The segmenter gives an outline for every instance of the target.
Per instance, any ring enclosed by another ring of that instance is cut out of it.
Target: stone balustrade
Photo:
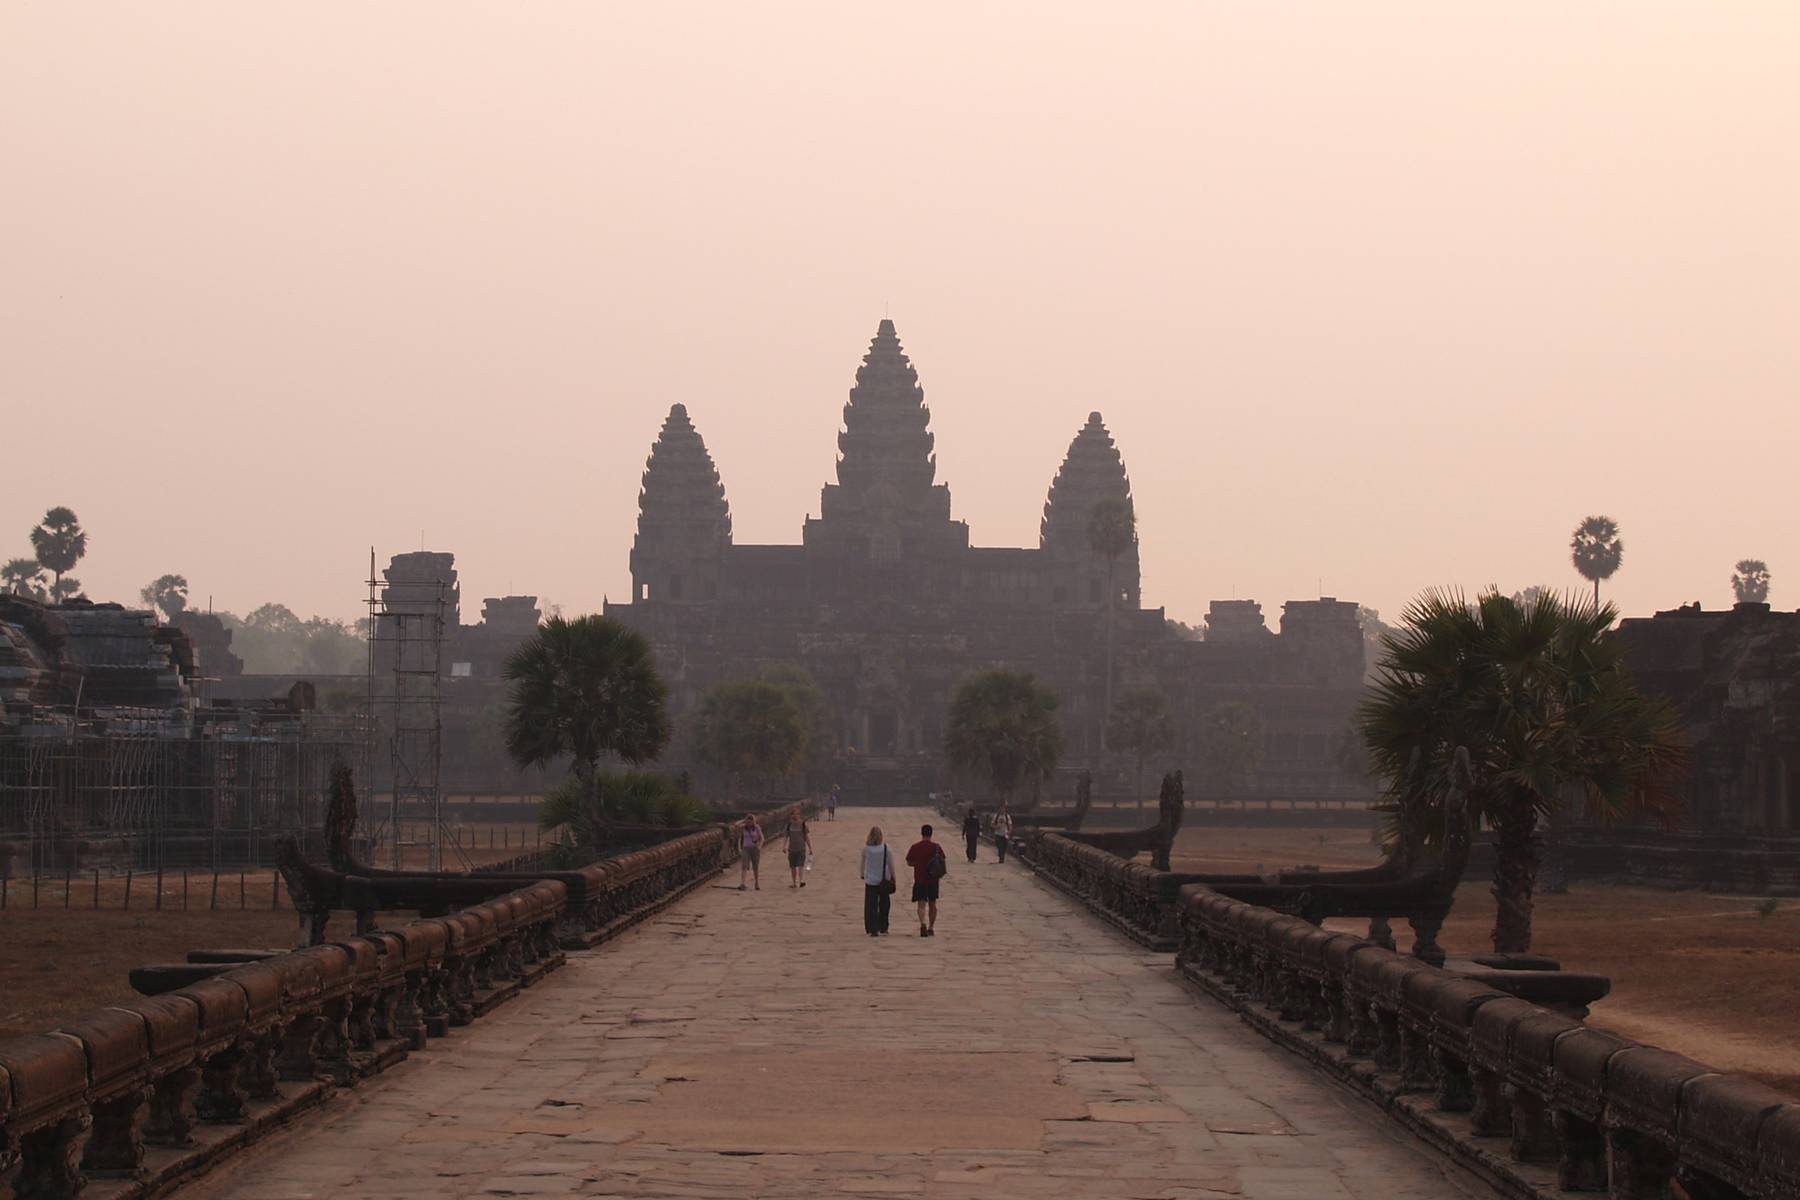
[[[1331,933],[1300,920],[1191,886],[1182,890],[1178,966],[1187,978],[1238,1010],[1248,1022],[1375,1099],[1425,1137],[1512,1195],[1594,1190],[1627,1200],[1668,1198],[1676,1181],[1693,1200],[1729,1200],[1800,1195],[1800,1104],[1780,1092],[1663,1050],[1637,1044],[1349,934]]]
[[[1624,1200],[1742,1200],[1800,1196],[1800,1101],[1746,1078],[1721,1073],[1686,1057],[1590,1028],[1578,1020],[1351,934],[1330,932],[1299,918],[1240,900],[1052,834],[1027,840],[1020,854],[1036,872],[1142,944],[1176,949],[1176,966],[1189,981],[1238,1011],[1249,1025],[1353,1087],[1507,1196],[1534,1197],[1597,1191]]]
[[[1180,874],[1158,871],[1146,864],[1124,859],[1109,851],[1053,833],[1033,831],[1014,838],[1013,853],[1033,871],[1138,942],[1155,950],[1175,950],[1180,938],[1179,901],[1184,878]]]
[[[737,859],[737,841],[724,827],[713,827],[654,847],[533,882],[458,911],[253,961],[164,993],[89,1013],[50,1032],[0,1041],[0,1195],[22,1200],[58,1200],[82,1193],[107,1199],[160,1193],[281,1121],[480,1017],[563,962],[563,946],[595,946],[664,907]]]

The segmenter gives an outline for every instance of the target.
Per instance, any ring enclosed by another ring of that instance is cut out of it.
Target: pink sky
[[[1607,592],[1628,612],[1729,599],[1734,560],[1767,558],[1777,606],[1796,604],[1800,531],[1793,514],[1800,303],[1800,7],[1770,3],[1411,4],[242,4],[13,4],[0,8],[0,430],[0,558],[27,553],[26,530],[51,503],[75,507],[93,538],[79,575],[95,598],[130,598],[157,573],[185,573],[197,602],[243,611],[267,600],[347,619],[357,614],[368,550],[454,549],[471,615],[484,595],[531,591],[576,612],[625,595],[639,472],[669,404],[686,402],[722,471],[740,542],[794,541],[831,472],[840,407],[876,321],[890,311],[922,377],[955,510],[981,545],[1034,545],[1046,487],[1072,435],[1096,407],[1120,441],[1139,499],[1146,602],[1194,622],[1214,596],[1359,598],[1391,616],[1422,586],[1573,584],[1565,543],[1581,516],[1602,510],[1624,526],[1626,564]]]

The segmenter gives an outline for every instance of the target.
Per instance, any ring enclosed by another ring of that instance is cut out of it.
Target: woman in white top
[[[891,850],[884,844],[882,830],[878,827],[872,827],[862,852],[861,873],[865,885],[864,914],[865,933],[872,937],[888,934],[891,897],[896,886]]]
[[[992,819],[990,832],[998,851],[998,861],[1004,863],[1013,830],[1013,822],[1004,800]]]

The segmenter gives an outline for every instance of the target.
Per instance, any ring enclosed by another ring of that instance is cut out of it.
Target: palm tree
[[[1136,546],[1135,515],[1131,501],[1113,496],[1096,502],[1090,513],[1089,534],[1090,548],[1107,563],[1107,584],[1103,713],[1110,715],[1113,705],[1115,618],[1118,595],[1116,571],[1118,561]],[[1103,722],[1101,732],[1101,750],[1107,750],[1106,728]]]
[[[1737,603],[1767,603],[1770,587],[1770,573],[1766,564],[1760,560],[1748,559],[1737,562],[1731,582]]]
[[[587,615],[569,621],[557,615],[548,619],[508,657],[503,670],[510,690],[504,717],[504,739],[509,756],[520,766],[545,766],[567,755],[594,812],[603,811],[598,762],[609,753],[635,766],[656,757],[668,741],[667,689],[655,669],[650,647],[642,636],[607,617]]]
[[[1159,689],[1139,688],[1123,692],[1109,715],[1107,725],[1108,744],[1116,749],[1128,751],[1134,755],[1136,768],[1134,791],[1139,809],[1144,805],[1143,777],[1145,761],[1149,755],[1163,752],[1173,746],[1175,731],[1167,699]]]
[[[0,567],[0,591],[39,601],[49,600],[49,591],[41,564],[34,559],[21,557],[10,560]]]
[[[1580,574],[1593,582],[1595,606],[1599,604],[1599,585],[1601,580],[1610,578],[1618,569],[1622,560],[1623,546],[1619,536],[1619,527],[1610,517],[1595,515],[1585,518],[1575,530],[1571,542],[1572,561]]]
[[[81,528],[76,514],[68,507],[58,506],[48,510],[42,522],[31,530],[30,539],[38,562],[54,576],[51,595],[61,601],[80,588],[72,579],[66,592],[62,578],[86,554],[87,534]]]
[[[771,791],[775,780],[795,770],[804,760],[808,739],[807,720],[788,687],[766,680],[743,680],[718,685],[702,699],[696,732],[700,759],[728,772],[734,797],[741,779],[746,776],[765,782]]]
[[[165,574],[143,587],[140,592],[140,597],[143,602],[154,609],[159,610],[168,621],[174,621],[187,606],[189,584],[183,575],[176,574]]]
[[[1469,604],[1458,594],[1431,591],[1409,606],[1399,631],[1387,639],[1379,675],[1357,717],[1375,775],[1384,780],[1393,813],[1438,837],[1457,749],[1467,749],[1473,776],[1468,798],[1470,815],[1494,829],[1496,837],[1494,949],[1503,953],[1525,953],[1531,946],[1532,899],[1539,862],[1538,823],[1559,815],[1571,791],[1585,798],[1585,816],[1602,821],[1645,815],[1671,821],[1681,808],[1677,788],[1687,758],[1674,711],[1665,701],[1642,694],[1629,672],[1613,629],[1615,610],[1580,599],[1546,595],[1525,604],[1491,590]]]
[[[1009,801],[1020,784],[1050,779],[1062,749],[1062,731],[1056,715],[1060,698],[1028,672],[993,669],[964,677],[952,697],[946,720],[944,743],[945,755],[953,766],[984,772],[1000,799]]]

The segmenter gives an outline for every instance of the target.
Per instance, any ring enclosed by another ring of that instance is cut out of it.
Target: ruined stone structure
[[[1694,831],[1800,835],[1800,614],[1773,612],[1765,603],[1742,603],[1727,611],[1705,612],[1696,605],[1623,621],[1618,631],[1634,674],[1645,688],[1674,701],[1692,739],[1693,758],[1686,823]]]
[[[0,596],[0,875],[40,870],[155,864],[166,867],[253,862],[269,857],[275,834],[298,832],[317,821],[327,769],[336,758],[355,759],[356,732],[349,719],[315,714],[316,688],[294,682],[282,693],[242,703],[207,697],[200,656],[184,628],[159,624],[152,611],[84,601],[49,606],[15,596]]]
[[[846,790],[870,798],[917,797],[934,785],[947,700],[963,674],[994,665],[1032,670],[1059,692],[1071,771],[1095,761],[1100,749],[1109,586],[1115,601],[1116,691],[1153,685],[1168,695],[1182,733],[1168,766],[1187,754],[1193,726],[1212,705],[1225,700],[1248,701],[1262,719],[1267,745],[1254,787],[1276,794],[1356,793],[1335,757],[1360,690],[1364,654],[1354,604],[1327,599],[1286,604],[1279,634],[1270,631],[1253,601],[1214,602],[1207,641],[1184,641],[1170,631],[1161,610],[1142,608],[1136,547],[1110,567],[1089,545],[1093,507],[1104,498],[1132,504],[1131,484],[1120,452],[1097,411],[1079,428],[1050,484],[1036,548],[991,548],[972,546],[968,524],[953,518],[949,488],[939,480],[923,389],[890,321],[882,320],[843,408],[836,479],[822,488],[819,515],[805,520],[799,545],[751,545],[735,542],[724,483],[684,404],[672,407],[643,474],[638,531],[630,556],[632,599],[605,610],[648,636],[673,693],[678,738],[668,758],[686,764],[693,713],[706,689],[777,665],[796,664],[812,674],[835,707],[847,763]]]
[[[82,601],[49,606],[17,595],[0,595],[0,729],[19,729],[45,721],[47,712],[81,706],[85,711],[140,710],[151,713],[168,712],[174,720],[191,702],[197,665],[192,641],[180,629],[159,625],[153,612]]]
[[[1576,820],[1560,839],[1560,863],[1573,877],[1617,879],[1763,894],[1800,895],[1800,636],[1800,614],[1773,612],[1765,603],[1740,603],[1730,610],[1707,612],[1697,604],[1621,622],[1619,634],[1632,670],[1646,690],[1666,696],[1675,705],[1690,739],[1692,756],[1682,828],[1595,827]]]

